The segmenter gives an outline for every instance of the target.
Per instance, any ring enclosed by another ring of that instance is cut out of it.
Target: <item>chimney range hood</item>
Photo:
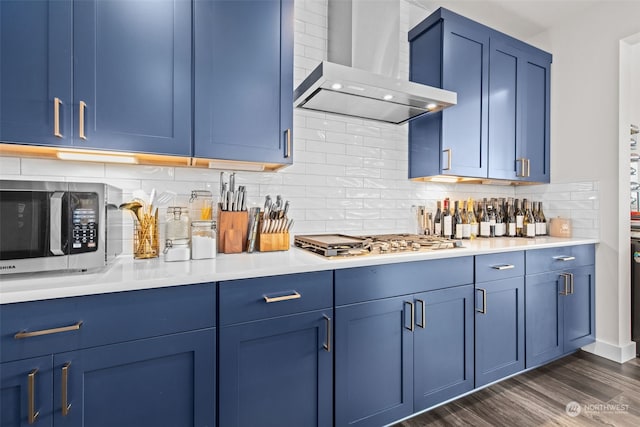
[[[322,61],[294,91],[294,107],[349,116],[395,124],[400,124],[429,112],[436,112],[456,104],[457,93],[400,79],[391,76],[397,73],[399,38],[399,2],[395,0],[372,1],[360,0],[328,0],[328,56],[330,61]]]

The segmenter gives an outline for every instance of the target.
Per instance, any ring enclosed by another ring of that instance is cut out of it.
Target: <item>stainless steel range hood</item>
[[[296,89],[294,95],[294,107],[349,116],[396,124],[400,124],[429,112],[435,112],[456,104],[457,100],[456,93],[396,78],[398,63],[399,33],[399,0],[328,0],[328,61],[322,61]]]

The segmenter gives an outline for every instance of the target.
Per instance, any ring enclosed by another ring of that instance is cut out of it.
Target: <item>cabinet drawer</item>
[[[317,272],[266,277],[220,282],[219,287],[220,311],[220,325],[226,325],[286,315],[331,307],[333,303],[332,271]]]
[[[2,305],[0,311],[0,362],[67,351],[215,326],[215,286],[210,283],[193,285],[67,298]],[[26,333],[26,337],[15,338],[20,331]],[[28,335],[35,332],[34,336]]]
[[[335,275],[335,294],[336,306],[427,291],[436,289],[473,283],[473,257],[458,257],[452,258],[382,265],[336,270]]]
[[[483,282],[521,276],[523,276],[525,271],[525,258],[523,250],[518,252],[509,252],[476,256],[475,259],[475,282]]]
[[[570,246],[526,251],[526,274],[532,274],[567,269],[580,266],[593,265],[595,262],[595,250],[594,245],[579,245],[577,246]]]

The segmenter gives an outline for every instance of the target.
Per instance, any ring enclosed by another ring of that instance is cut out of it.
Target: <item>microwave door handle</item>
[[[50,211],[49,225],[50,247],[51,253],[56,256],[64,255],[62,248],[62,200],[64,196],[65,192],[54,192],[50,198]]]

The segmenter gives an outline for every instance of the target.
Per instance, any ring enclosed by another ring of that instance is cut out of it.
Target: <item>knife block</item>
[[[258,248],[259,252],[276,251],[284,251],[289,250],[290,244],[290,237],[289,232],[280,232],[278,233],[259,233],[257,238]]]
[[[219,210],[217,226],[218,231],[217,236],[218,252],[227,254],[234,253],[240,253],[246,250],[247,241],[248,213],[247,211],[236,212]]]

